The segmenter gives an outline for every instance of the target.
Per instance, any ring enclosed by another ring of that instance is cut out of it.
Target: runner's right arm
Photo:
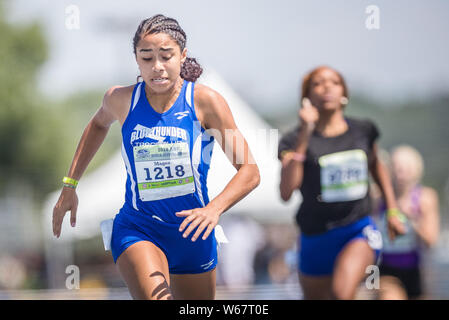
[[[295,159],[298,155],[305,156],[308,145],[309,139],[315,127],[315,125],[319,118],[318,110],[313,106],[311,104],[309,100],[305,98],[302,103],[302,107],[299,111],[299,116],[301,121],[301,125],[297,140],[296,147],[289,152],[286,152],[282,155],[279,156],[282,163],[280,189],[281,198],[285,201],[289,200],[294,190],[298,189],[301,186],[303,177],[303,161],[296,161]]]
[[[76,150],[71,166],[68,173],[68,177],[79,180],[94,156],[103,142],[108,132],[111,125],[115,120],[120,119],[121,114],[120,109],[123,105],[124,95],[122,90],[116,86],[109,89],[105,95],[101,106],[86,126]],[[53,210],[53,234],[59,238],[61,231],[61,227],[63,219],[67,211],[71,211],[70,222],[73,228],[76,223],[76,213],[78,205],[78,198],[74,188],[67,187],[63,187],[59,198]]]
[[[296,149],[289,151],[284,152],[280,159],[282,163],[281,174],[280,190],[281,198],[285,201],[289,200],[294,190],[298,189],[301,186],[303,177],[303,162],[294,160],[294,153],[305,155],[307,148],[310,135],[307,129],[302,126],[298,135],[298,143]]]

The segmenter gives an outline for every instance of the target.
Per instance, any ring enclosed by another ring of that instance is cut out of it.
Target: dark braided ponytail
[[[139,25],[133,39],[133,48],[135,56],[136,54],[136,48],[139,41],[147,34],[165,33],[172,37],[176,41],[180,48],[181,52],[183,51],[186,45],[186,35],[175,19],[166,17],[163,15],[159,14],[150,18],[143,20]],[[180,76],[185,80],[194,82],[199,78],[203,70],[199,63],[193,58],[187,57],[181,68]]]

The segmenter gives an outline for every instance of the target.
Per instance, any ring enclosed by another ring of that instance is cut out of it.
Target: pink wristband
[[[299,162],[304,162],[306,158],[304,154],[299,153],[295,152],[293,152],[293,155],[292,159]]]

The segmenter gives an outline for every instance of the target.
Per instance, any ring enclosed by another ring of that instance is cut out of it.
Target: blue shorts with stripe
[[[320,276],[331,275],[334,269],[334,265],[338,255],[349,242],[362,239],[366,240],[375,253],[376,263],[378,262],[382,246],[382,237],[375,224],[374,220],[371,217],[367,216],[351,224],[333,229],[322,234],[314,235],[307,235],[301,234],[299,238],[298,249],[299,247],[298,262],[299,270],[303,275]]]
[[[125,204],[114,218],[111,241],[111,251],[115,263],[120,255],[131,245],[140,241],[148,241],[160,248],[167,257],[169,268],[169,272],[173,274],[193,274],[206,272],[214,269],[217,264],[217,241],[213,230],[205,241],[200,237],[194,242],[190,241],[195,229],[187,238],[183,238],[182,234],[179,230],[179,224],[174,224],[165,222],[155,215],[148,214],[137,211],[125,203]]]

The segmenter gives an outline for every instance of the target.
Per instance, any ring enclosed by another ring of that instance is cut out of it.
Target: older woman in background
[[[419,152],[411,146],[402,145],[395,148],[391,154],[391,165],[393,184],[398,206],[403,215],[403,222],[407,229],[406,233],[392,241],[387,237],[383,237],[384,240],[382,258],[380,266],[380,299],[418,299],[423,297],[421,273],[421,251],[423,247],[432,247],[437,241],[439,233],[439,213],[437,193],[431,188],[421,185],[421,180],[424,168],[423,160]],[[379,209],[381,218],[385,218],[385,206],[381,203]],[[380,229],[386,234],[386,223]]]

